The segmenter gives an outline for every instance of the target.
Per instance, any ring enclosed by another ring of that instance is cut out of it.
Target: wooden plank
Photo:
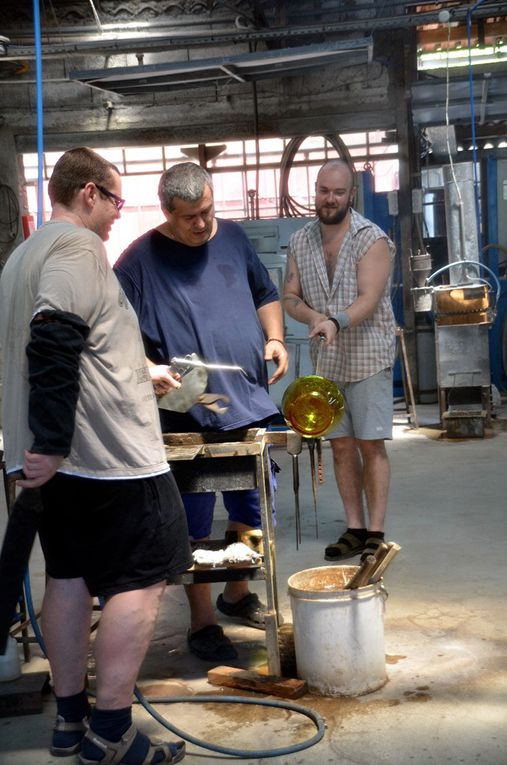
[[[283,678],[272,675],[262,675],[249,670],[244,670],[232,667],[220,666],[208,671],[207,679],[210,684],[249,690],[290,699],[300,698],[308,692],[307,683],[301,679]]]
[[[178,445],[217,444],[235,442],[243,443],[254,442],[262,438],[265,433],[265,429],[255,428],[215,432],[202,432],[198,433],[194,432],[182,433],[163,433],[163,440],[166,445]]]
[[[238,443],[243,446],[249,443],[259,443],[262,439],[267,444],[278,446],[285,446],[287,441],[287,434],[295,432],[291,430],[269,431],[253,428],[245,431],[227,431],[212,433],[167,433],[163,434],[163,439],[166,446],[177,447],[188,447],[202,445],[234,443]]]
[[[262,454],[263,444],[257,442],[247,443],[234,443],[214,444],[204,444],[188,446],[174,446],[166,444],[165,449],[167,462],[191,460],[197,457],[208,458],[218,458],[222,457],[231,458],[247,456],[256,456]]]
[[[282,430],[280,431],[267,431],[265,435],[264,439],[266,443],[274,446],[278,446],[285,447],[287,442],[287,434],[294,432],[290,430]]]
[[[49,690],[49,672],[26,672],[19,678],[15,680],[6,682],[0,682],[0,717],[6,717],[40,713],[42,712],[42,696],[46,689]]]
[[[202,453],[203,447],[201,443],[197,445],[187,446],[180,446],[176,445],[172,446],[166,446],[166,457],[168,462],[184,460],[191,460]]]

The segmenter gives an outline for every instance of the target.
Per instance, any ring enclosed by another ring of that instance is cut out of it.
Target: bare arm
[[[389,278],[392,264],[386,239],[378,239],[359,261],[357,273],[358,296],[345,311],[348,317],[349,326],[356,326],[373,314],[382,296]],[[320,334],[325,334],[328,345],[334,338],[338,330],[334,323],[324,319],[314,327],[310,333],[310,337]]]
[[[284,307],[289,316],[302,323],[308,325],[311,330],[318,324],[325,320],[325,315],[315,310],[303,301],[299,272],[296,262],[293,256],[289,253],[287,258],[287,262],[283,290],[283,301]]]
[[[285,375],[288,369],[288,355],[284,343],[284,327],[282,307],[280,301],[276,300],[263,305],[258,308],[257,312],[266,340],[264,355],[266,361],[273,360],[276,365],[276,369],[273,375],[268,382],[270,385],[275,383]]]

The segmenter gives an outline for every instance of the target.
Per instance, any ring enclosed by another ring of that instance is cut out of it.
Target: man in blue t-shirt
[[[162,174],[159,184],[159,198],[166,221],[134,241],[121,256],[114,269],[139,318],[156,394],[161,396],[178,384],[166,366],[171,357],[195,353],[206,362],[238,365],[246,371],[245,375],[230,372],[210,371],[207,382],[210,391],[228,396],[230,401],[227,411],[221,415],[197,404],[184,414],[159,409],[163,432],[229,431],[233,429],[267,425],[279,412],[268,395],[268,385],[277,382],[288,370],[288,358],[283,339],[283,314],[277,290],[241,227],[232,221],[217,219],[214,213],[213,192],[211,176],[198,165],[188,162],[173,166]],[[218,662],[236,658],[238,653],[217,622],[209,584],[197,584],[186,587],[191,611],[191,624],[188,636],[189,649],[202,659]],[[227,582],[216,604],[220,612],[263,630],[265,608],[255,593],[249,592],[247,581]],[[228,531],[238,532],[261,527],[258,490],[223,492],[224,504],[229,516]],[[210,535],[216,496],[212,493],[183,495],[190,536],[196,542]],[[268,379],[266,364],[271,359],[277,365],[272,377]]]

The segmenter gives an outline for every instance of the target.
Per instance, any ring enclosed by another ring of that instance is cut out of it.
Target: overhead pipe
[[[472,145],[473,159],[473,178],[475,205],[475,209],[477,232],[477,237],[478,259],[480,259],[482,251],[482,240],[480,220],[480,211],[478,181],[477,166],[477,156],[474,97],[473,68],[471,50],[471,38],[472,14],[485,0],[479,0],[467,11],[467,31],[468,53],[469,87],[469,92],[471,120]]]
[[[44,163],[43,148],[43,95],[42,72],[42,51],[41,34],[40,11],[39,0],[33,0],[34,27],[36,74],[36,108],[37,130],[37,147],[38,165],[37,188],[37,227],[41,227],[43,220],[43,203],[44,199],[43,194]]]
[[[138,52],[141,44],[145,53],[195,46],[223,45],[229,43],[243,43],[290,39],[316,35],[364,31],[366,21],[370,32],[392,29],[409,28],[438,22],[441,10],[422,13],[380,18],[358,19],[347,21],[328,21],[322,23],[288,27],[275,27],[264,29],[222,29],[196,32],[187,30],[164,34],[146,35],[133,38],[107,37],[108,25],[103,25],[106,34],[98,36],[95,29],[90,27],[90,34],[97,39],[77,40],[61,43],[50,42],[54,39],[62,40],[62,33],[57,29],[50,38],[49,30],[45,31],[45,58],[67,56],[81,56],[85,54],[114,53],[122,54]],[[9,43],[6,55],[2,56],[2,60],[32,59],[34,55],[33,47],[20,44]],[[480,9],[475,16],[505,15],[505,2],[488,3],[486,9]],[[452,16],[455,21],[466,21],[467,11],[464,6],[457,6],[452,9]],[[4,29],[4,34],[23,40],[22,30],[14,30]],[[157,21],[156,30],[163,29],[165,25]],[[474,8],[481,4],[476,3]]]

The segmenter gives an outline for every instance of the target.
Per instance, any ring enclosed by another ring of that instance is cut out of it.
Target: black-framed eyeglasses
[[[101,193],[107,197],[111,199],[116,208],[119,213],[124,206],[126,201],[117,195],[98,184],[94,182],[96,187],[99,191]]]
[[[92,181],[100,193],[112,200],[112,202],[116,208],[119,213],[124,206],[126,201],[117,195],[98,184],[94,181]],[[82,183],[81,188],[83,188],[87,185]]]

